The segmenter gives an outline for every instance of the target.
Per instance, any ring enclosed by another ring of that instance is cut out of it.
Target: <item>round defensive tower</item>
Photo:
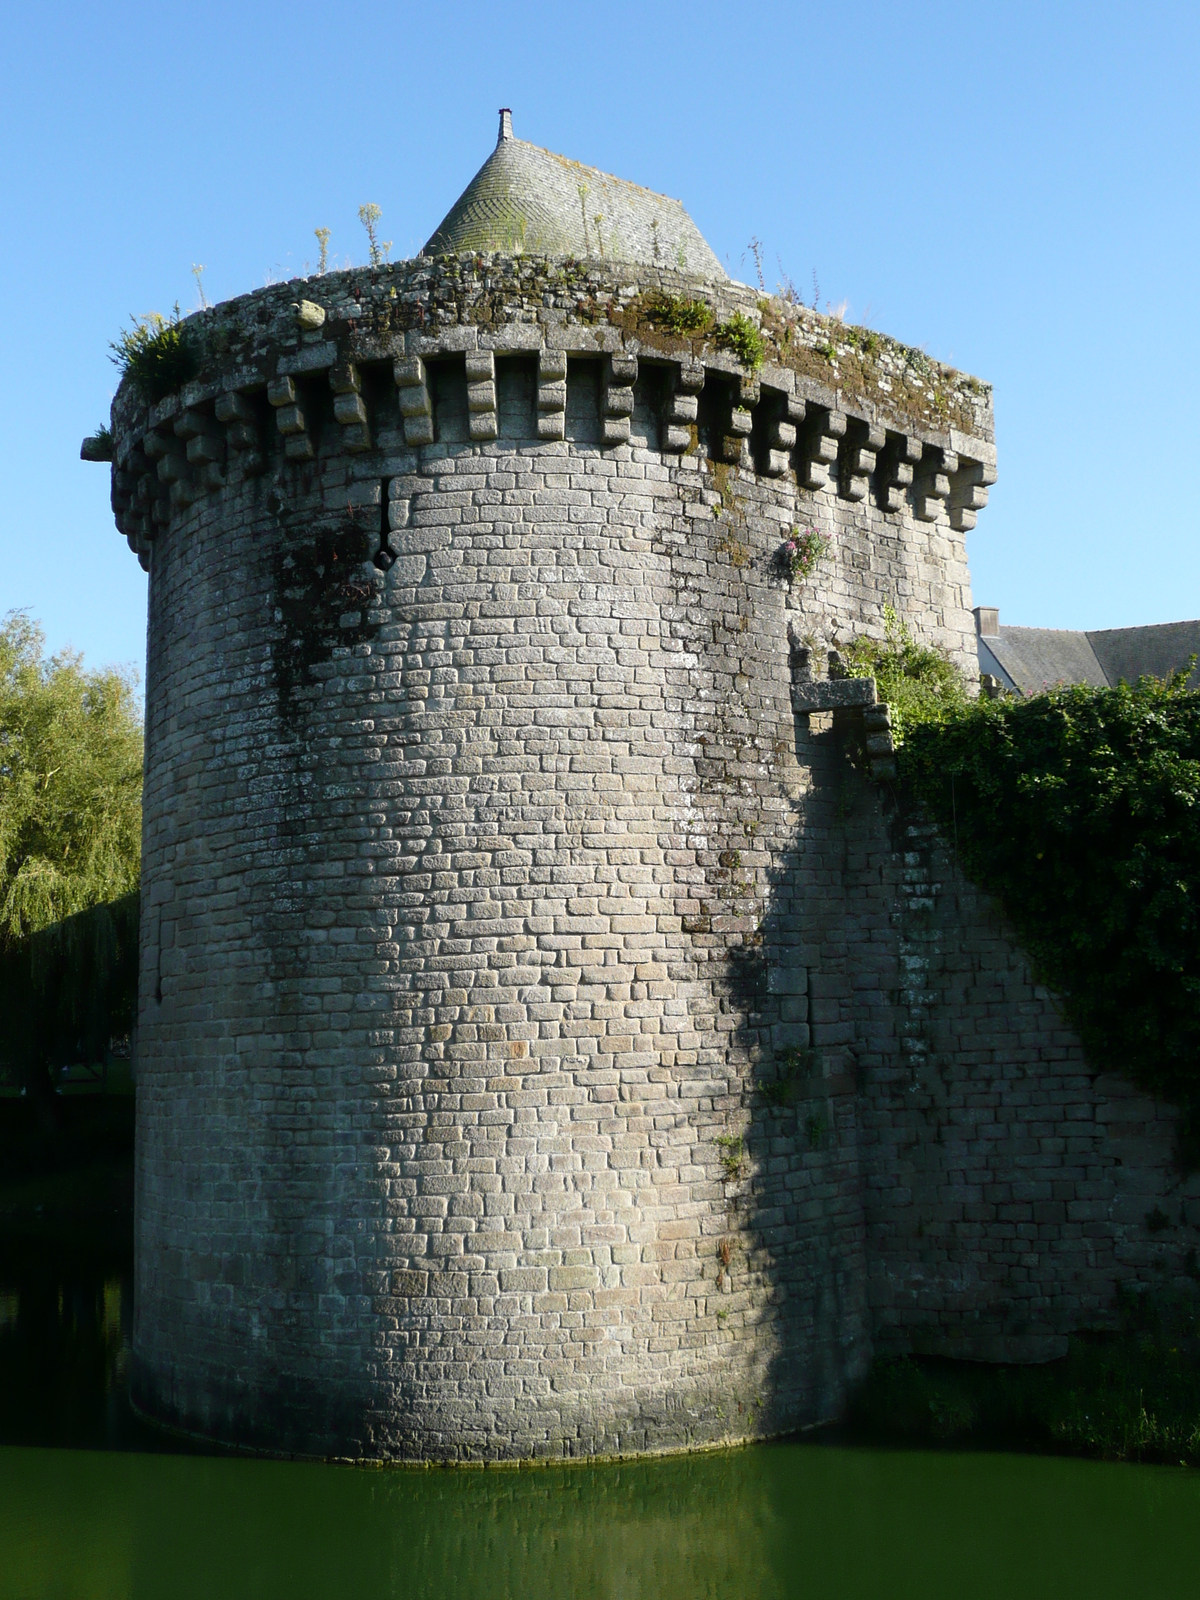
[[[136,1219],[135,1399],[150,1417],[226,1441],[326,1456],[457,1459],[599,1454],[686,1447],[786,1430],[833,1413],[871,1353],[850,1062],[824,1018],[809,934],[831,866],[805,839],[807,713],[863,703],[863,684],[822,683],[824,653],[850,618],[872,629],[897,597],[923,636],[967,662],[975,650],[963,539],[994,475],[989,390],[900,346],[729,281],[681,205],[515,139],[505,113],[496,150],[418,258],[270,287],[187,319],[196,376],[153,405],[126,379],[113,405],[114,512],[149,576]],[[811,524],[831,543],[810,577],[792,576],[784,541]]]

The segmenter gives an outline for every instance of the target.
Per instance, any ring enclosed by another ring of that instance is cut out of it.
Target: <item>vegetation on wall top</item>
[[[646,316],[653,326],[673,335],[695,336],[705,333],[712,326],[713,316],[711,308],[705,300],[672,295],[664,291],[646,297]]]
[[[124,377],[131,378],[148,402],[155,403],[175,392],[197,375],[199,368],[199,356],[189,330],[183,325],[177,304],[170,319],[152,311],[138,318],[111,343],[112,358]]]
[[[741,364],[753,372],[762,366],[766,353],[766,345],[762,333],[750,318],[739,312],[721,324],[717,331],[718,342],[733,352]]]
[[[1119,687],[1061,686],[1031,698],[969,699],[961,676],[945,654],[918,643],[907,625],[888,607],[883,639],[857,639],[842,651],[851,676],[872,676],[890,710],[902,799],[922,806],[953,843],[969,878],[1000,901],[1040,979],[1057,993],[1094,1066],[1116,1072],[1182,1107],[1184,1151],[1190,1163],[1200,1157],[1200,694],[1186,689],[1188,671]]]
[[[741,286],[704,286],[705,293],[675,292],[647,278],[644,270],[613,263],[598,271],[597,264],[525,255],[454,256],[389,263],[386,243],[373,238],[378,208],[362,207],[374,264],[368,269],[335,273],[322,292],[343,302],[329,307],[331,331],[339,326],[383,339],[433,320],[483,326],[541,316],[548,305],[584,326],[607,322],[653,348],[686,351],[698,361],[717,348],[728,350],[753,374],[769,361],[840,395],[839,405],[863,401],[888,416],[938,430],[958,428],[970,434],[990,433],[988,386],[876,331],[847,325],[838,314],[824,315],[787,294],[746,298]],[[114,358],[142,401],[158,402],[200,374],[201,361],[217,356],[222,364],[258,362],[273,346],[269,291],[258,291],[211,309],[202,326],[191,319],[154,313],[135,319],[112,345]],[[275,310],[282,315],[291,308],[295,288],[281,286]],[[317,229],[322,256],[317,271],[323,278],[329,265],[326,230]]]
[[[1181,1105],[1189,1157],[1200,1129],[1200,695],[1185,689],[1186,673],[1112,688],[1065,686],[1028,699],[960,701],[923,721],[912,711],[900,758],[900,780],[955,840],[965,870],[978,885],[999,897],[1041,979],[1057,992],[1094,1065],[1126,1074],[1145,1089]]]

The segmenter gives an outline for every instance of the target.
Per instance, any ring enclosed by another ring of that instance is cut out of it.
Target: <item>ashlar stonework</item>
[[[830,652],[858,633],[881,633],[885,603],[970,672],[976,649],[965,541],[996,472],[987,386],[744,286],[644,262],[460,253],[278,285],[189,318],[202,370],[182,392],[148,408],[128,381],[114,401],[114,511],[149,575],[142,961],[138,1037],[136,1401],[151,1417],[226,1441],[317,1455],[457,1461],[670,1450],[767,1435],[835,1416],[876,1350],[955,1350],[984,1359],[1040,1359],[1110,1314],[1116,1283],[1180,1271],[1195,1234],[1172,1159],[1172,1113],[1095,1074],[991,905],[961,878],[941,842],[850,759],[869,711],[822,696]],[[814,524],[833,542],[808,582],[789,581],[779,551],[793,529]],[[663,295],[704,301],[710,330],[687,338],[661,332]],[[742,367],[719,333],[738,312],[767,335],[762,368]]]

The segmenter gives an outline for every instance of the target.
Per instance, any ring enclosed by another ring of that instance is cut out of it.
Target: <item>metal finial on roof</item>
[[[501,108],[499,113],[500,121],[498,143],[513,138],[511,108]]]

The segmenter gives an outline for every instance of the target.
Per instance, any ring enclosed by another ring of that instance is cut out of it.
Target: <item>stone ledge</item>
[[[876,705],[876,687],[874,678],[851,678],[845,679],[814,680],[806,683],[792,684],[792,703],[795,713],[805,715],[817,712],[868,707]]]

